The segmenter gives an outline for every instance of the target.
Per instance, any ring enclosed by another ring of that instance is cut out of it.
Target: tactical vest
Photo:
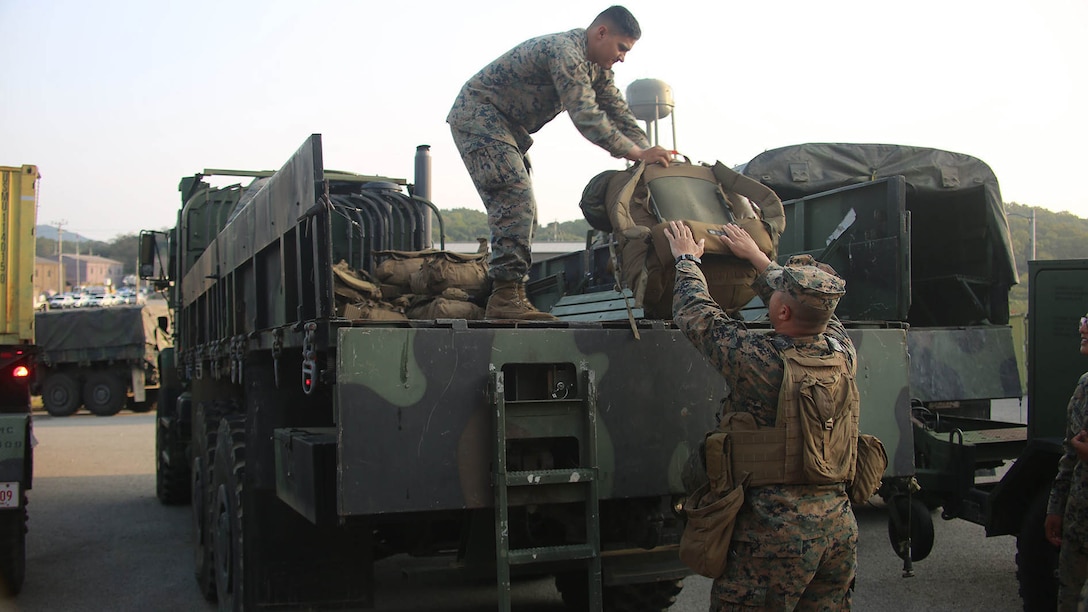
[[[801,356],[793,346],[782,352],[784,374],[774,427],[758,427],[750,413],[726,412],[719,427],[707,440],[707,465],[709,478],[713,482],[723,479],[719,471],[731,468],[731,474],[723,477],[730,481],[741,482],[747,476],[749,486],[776,484],[828,484],[853,481],[855,475],[859,414],[859,393],[844,350],[835,340],[828,338],[834,349],[831,355],[820,357]],[[730,458],[727,463],[711,456],[719,454]]]

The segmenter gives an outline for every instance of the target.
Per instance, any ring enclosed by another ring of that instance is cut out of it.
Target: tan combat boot
[[[524,284],[517,281],[494,281],[492,293],[488,300],[484,319],[496,320],[558,321],[558,319],[552,315],[537,310],[528,299],[525,293]]]

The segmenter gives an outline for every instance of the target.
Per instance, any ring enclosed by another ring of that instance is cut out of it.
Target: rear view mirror
[[[151,231],[144,231],[140,232],[139,243],[138,266],[139,278],[149,281],[157,288],[163,288],[169,286],[170,280],[169,268],[167,264],[168,260],[169,236],[163,232]]]

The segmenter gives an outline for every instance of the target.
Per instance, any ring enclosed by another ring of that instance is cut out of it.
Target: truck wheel
[[[65,372],[56,372],[48,375],[43,385],[42,398],[45,409],[52,417],[65,417],[74,414],[81,404],[78,384],[74,378]]]
[[[194,411],[192,429],[192,456],[191,479],[192,523],[194,538],[194,574],[202,596],[208,601],[216,601],[216,591],[214,557],[214,518],[211,511],[214,506],[212,499],[213,492],[211,484],[214,479],[214,459],[219,423],[223,412],[217,403],[201,402]]]
[[[26,528],[27,518],[26,507],[26,497],[23,493],[23,507],[0,511],[0,597],[13,597],[19,594],[23,586],[25,576]]]
[[[891,544],[893,548],[901,558],[906,559],[906,542],[908,535],[910,539],[910,557],[912,561],[920,561],[929,556],[934,543],[934,530],[931,512],[921,500],[912,497],[902,496],[895,496],[888,505],[889,518],[888,527]]]
[[[217,443],[214,461],[213,497],[215,505],[213,509],[214,523],[214,559],[216,590],[220,612],[242,612],[245,606],[243,568],[244,534],[243,530],[245,455],[245,435],[244,418],[239,415],[228,415],[221,420],[217,436]]]
[[[126,393],[124,385],[120,379],[111,372],[94,372],[89,375],[83,389],[83,397],[86,407],[95,415],[104,417],[116,415],[124,406],[126,399]]]
[[[156,495],[163,505],[181,505],[191,502],[190,466],[184,448],[179,439],[178,427],[175,418],[173,427],[166,427],[167,420],[159,409],[156,420]]]
[[[1058,549],[1048,542],[1045,537],[1044,526],[1050,490],[1045,487],[1034,496],[1025,514],[1017,542],[1016,562],[1019,591],[1025,611],[1038,610],[1057,610],[1057,600],[1058,582],[1057,576],[1058,562]]]
[[[675,602],[684,585],[678,580],[663,581],[609,586],[604,587],[602,609],[606,612],[661,612],[670,608]],[[579,612],[589,610],[588,601],[589,596],[586,571],[575,571],[555,575],[556,588],[560,593],[565,606],[569,610]]]

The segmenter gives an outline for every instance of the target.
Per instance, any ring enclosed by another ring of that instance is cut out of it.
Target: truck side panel
[[[507,394],[517,393],[530,400],[561,387],[576,395],[580,390],[554,380],[544,390],[525,383],[536,378],[531,364],[584,364],[595,372],[598,380],[599,442],[602,499],[660,495],[664,491],[682,494],[681,469],[691,450],[715,424],[714,416],[727,389],[723,379],[676,329],[641,330],[641,340],[634,340],[629,329],[487,329],[354,327],[340,329],[337,380],[340,515],[362,515],[492,506],[490,468],[494,439],[486,390],[488,374],[494,369],[506,373]],[[862,396],[862,429],[880,436],[889,448],[889,475],[912,475],[905,331],[901,329],[869,329],[850,332],[863,355],[859,379]],[[646,402],[651,397],[663,398],[662,402]]]
[[[24,165],[19,168],[0,166],[0,345],[32,344],[34,340],[33,277],[35,257],[35,237],[34,230],[36,222],[37,189],[39,174],[37,167],[32,165]]]

